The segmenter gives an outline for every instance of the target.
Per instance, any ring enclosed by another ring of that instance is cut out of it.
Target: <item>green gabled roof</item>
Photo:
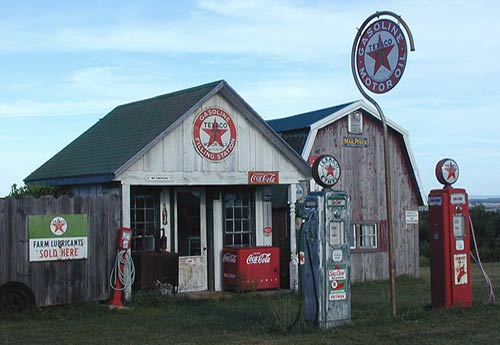
[[[115,172],[146,146],[165,131],[177,120],[218,86],[226,83],[222,80],[203,85],[123,105],[117,107],[31,174],[23,181],[30,183],[65,184],[70,181],[82,183],[87,182],[103,182],[112,180],[115,176]]]

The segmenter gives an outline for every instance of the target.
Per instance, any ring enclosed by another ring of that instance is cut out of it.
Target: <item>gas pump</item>
[[[313,176],[317,183],[324,187],[323,191],[309,193],[304,202],[304,207],[307,213],[307,218],[300,235],[301,246],[304,252],[300,253],[301,273],[301,282],[305,305],[305,319],[316,324],[321,328],[329,328],[341,325],[349,321],[351,317],[350,262],[350,243],[352,243],[349,215],[349,195],[345,192],[328,189],[339,181],[340,173],[340,166],[333,156],[325,155],[317,158],[313,165]]]
[[[122,292],[127,289],[130,289],[134,281],[135,275],[135,268],[130,253],[132,233],[132,229],[124,227],[119,229],[118,238],[118,246],[116,258],[110,276],[110,287],[114,290],[112,299],[109,304],[109,307],[124,308],[122,300]]]
[[[459,174],[458,164],[453,160],[446,158],[438,162],[435,170],[438,181],[444,185],[443,189],[431,190],[428,197],[429,215],[429,229],[431,252],[431,293],[433,309],[442,308],[450,308],[454,306],[472,306],[472,282],[470,268],[470,242],[469,209],[468,196],[465,189],[451,187],[457,181]]]

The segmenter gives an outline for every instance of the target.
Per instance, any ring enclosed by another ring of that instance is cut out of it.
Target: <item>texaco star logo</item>
[[[50,225],[50,229],[53,234],[57,236],[60,236],[64,234],[67,230],[67,224],[66,220],[62,217],[56,217],[51,220]]]
[[[459,169],[457,164],[454,160],[446,158],[438,162],[436,166],[436,176],[439,182],[446,185],[450,185],[454,183],[458,180],[459,174]]]
[[[399,25],[390,20],[382,19],[373,23],[365,30],[358,43],[356,50],[357,72],[360,79],[366,88],[371,91],[378,94],[387,92],[395,86],[400,80],[406,66],[407,54],[407,46],[405,37]]]
[[[214,162],[219,162],[228,158],[235,148],[237,135],[235,125],[230,115],[222,109],[213,107],[202,111],[197,115],[194,121],[193,134],[193,144],[199,155],[208,160]]]

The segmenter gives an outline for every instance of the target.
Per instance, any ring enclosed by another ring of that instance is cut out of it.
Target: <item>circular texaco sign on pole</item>
[[[360,92],[369,102],[373,104],[379,114],[382,123],[384,140],[384,157],[385,173],[386,205],[388,252],[391,306],[391,314],[394,319],[396,315],[396,297],[395,278],[396,274],[395,265],[393,225],[391,221],[392,217],[391,181],[389,145],[387,122],[381,108],[375,100],[366,93],[365,88],[371,92],[378,94],[385,93],[390,90],[399,82],[406,67],[407,53],[407,47],[406,38],[402,30],[408,35],[411,51],[415,50],[412,34],[408,26],[401,17],[390,11],[380,11],[368,17],[362,24],[355,37],[351,51],[351,68],[354,80]],[[388,16],[396,19],[397,23],[388,19],[378,19],[382,16]]]
[[[405,36],[399,25],[391,20],[387,19],[380,19],[368,26],[362,34],[358,42],[356,49],[356,68],[358,76],[365,87],[370,91],[379,94],[384,93],[392,89],[399,81],[406,67],[407,55],[407,45]]]
[[[458,164],[452,159],[446,158],[439,161],[436,166],[435,171],[436,177],[441,184],[446,185],[450,185],[454,183],[458,180],[459,175],[459,171]]]
[[[330,188],[338,182],[340,178],[341,170],[340,165],[336,158],[330,155],[322,155],[315,160],[312,167],[312,175],[315,181],[321,186],[325,188]]]

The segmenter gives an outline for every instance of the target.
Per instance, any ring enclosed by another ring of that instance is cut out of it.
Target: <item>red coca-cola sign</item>
[[[267,226],[263,228],[263,232],[265,236],[270,236],[272,233],[272,227],[268,226]]]
[[[250,171],[252,172],[248,172],[248,183],[253,185],[272,184],[278,184],[279,182],[279,171]]]
[[[230,253],[224,253],[222,260],[224,262],[232,263],[236,263],[237,259],[237,258],[236,254]]]
[[[267,253],[255,252],[249,254],[246,260],[246,263],[250,265],[251,264],[267,264],[271,262],[271,257],[272,253]]]

